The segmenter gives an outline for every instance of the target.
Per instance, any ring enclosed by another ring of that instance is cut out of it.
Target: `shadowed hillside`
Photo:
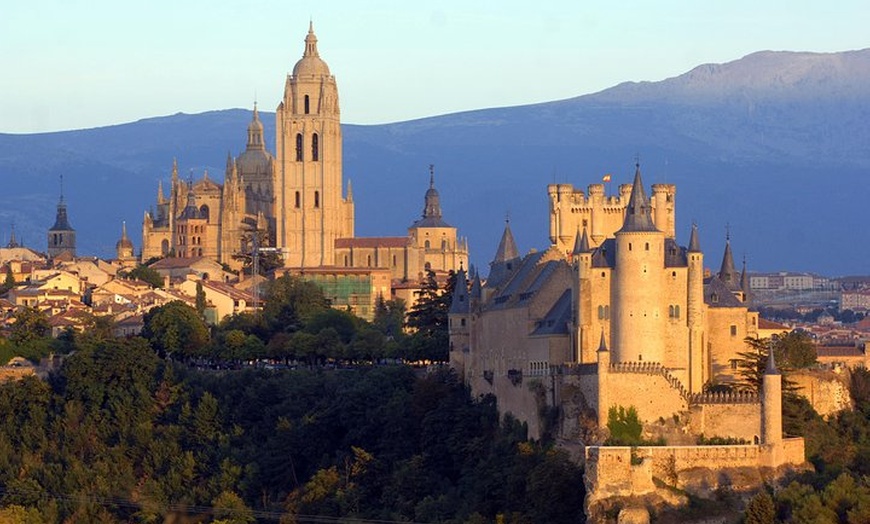
[[[835,274],[866,272],[870,238],[863,224],[870,164],[870,50],[829,54],[761,52],[727,64],[702,65],[683,75],[659,82],[625,83],[599,93],[544,104],[481,110],[378,126],[344,125],[344,174],[353,181],[358,235],[400,235],[421,214],[430,163],[434,163],[445,219],[469,237],[472,262],[483,266],[492,258],[507,212],[521,250],[547,248],[546,183],[567,182],[583,187],[612,172],[614,185],[630,182],[635,156],[639,155],[646,183],[677,183],[678,240],[685,244],[692,220],[698,223],[708,266],[718,267],[726,223],[730,223],[736,257],[747,255],[751,269],[766,270],[785,268]],[[243,149],[250,110],[225,110],[193,115],[180,114],[98,129],[33,135],[0,135],[0,168],[5,186],[0,198],[0,242],[7,241],[10,221],[28,246],[45,249],[45,231],[52,223],[58,195],[58,175],[63,174],[71,221],[78,232],[79,252],[109,256],[125,219],[138,247],[143,212],[154,203],[158,179],[168,182],[173,157],[177,157],[182,176],[201,177],[205,168],[213,178],[221,181],[228,151],[236,155]],[[268,144],[274,142],[274,115],[261,112]]]

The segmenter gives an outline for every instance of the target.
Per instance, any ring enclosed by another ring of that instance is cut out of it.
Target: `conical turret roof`
[[[693,223],[692,226],[688,248],[688,252],[701,252],[701,250],[698,235],[698,229],[697,225]]]
[[[518,250],[508,222],[506,219],[504,231],[497,249],[493,263],[505,262],[519,258]]]
[[[636,171],[629,201],[627,208],[624,222],[620,232],[652,232],[657,230],[652,220],[650,205],[645,193],[642,182],[639,162],[636,166]]]
[[[582,234],[580,233],[579,228],[575,240],[574,248],[572,254],[575,257],[581,254],[590,252],[588,239],[586,230],[584,227]]]
[[[739,277],[734,264],[732,252],[730,244],[730,234],[726,236],[726,244],[722,262],[719,274],[719,279],[731,287],[736,288],[739,284]]]
[[[450,306],[449,313],[461,314],[469,312],[469,298],[467,278],[465,270],[461,266],[456,276],[456,281],[453,294],[453,298]]]

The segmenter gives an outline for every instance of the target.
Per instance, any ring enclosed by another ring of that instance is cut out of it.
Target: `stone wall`
[[[636,407],[640,419],[648,423],[662,418],[667,419],[688,409],[688,402],[681,387],[663,372],[663,368],[653,363],[628,363],[614,364],[609,368],[606,381],[608,406],[603,406],[602,409],[608,409],[613,406]]]
[[[815,410],[822,416],[828,416],[843,410],[852,409],[852,401],[849,390],[849,379],[848,372],[841,369],[839,373],[832,371],[800,370],[790,373],[788,378],[796,383],[799,388],[798,393],[807,398]]]
[[[735,402],[725,399],[721,402],[695,403],[691,406],[688,424],[690,433],[697,435],[703,435],[707,438],[716,437],[742,439],[751,444],[757,443],[761,433],[761,403],[755,395],[748,397],[746,402]]]

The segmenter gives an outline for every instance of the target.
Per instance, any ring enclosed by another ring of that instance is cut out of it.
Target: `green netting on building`
[[[306,275],[304,278],[318,285],[334,307],[341,309],[349,307],[358,315],[367,319],[371,313],[370,309],[373,301],[371,276],[367,274],[352,274],[350,275]]]

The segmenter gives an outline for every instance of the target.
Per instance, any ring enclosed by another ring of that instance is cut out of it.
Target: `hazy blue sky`
[[[273,111],[281,96],[285,77],[301,54],[309,19],[313,19],[321,53],[338,79],[344,123],[383,123],[471,109],[542,102],[594,92],[624,81],[657,80],[678,75],[702,63],[731,61],[758,50],[838,51],[870,47],[868,0],[766,2],[761,0],[697,1],[661,0],[653,2],[597,0],[547,1],[406,1],[302,2],[286,0],[217,1],[213,0],[154,0],[130,2],[115,0],[6,1],[0,10],[0,132],[22,133],[92,127],[175,113],[252,106],[255,96],[263,110]]]

